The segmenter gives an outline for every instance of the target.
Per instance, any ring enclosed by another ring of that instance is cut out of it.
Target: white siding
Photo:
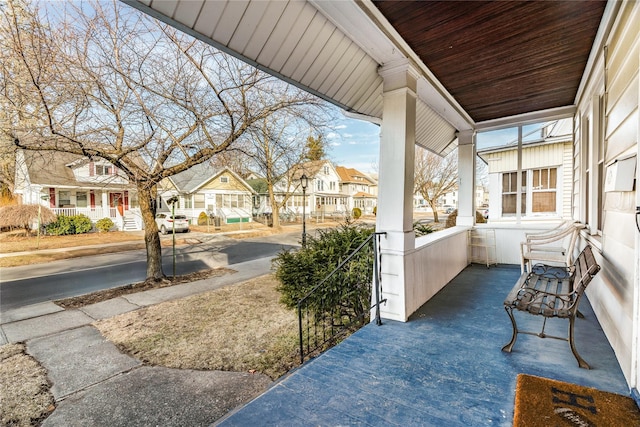
[[[638,234],[635,223],[635,210],[638,200],[635,192],[604,192],[602,239],[589,236],[590,243],[602,250],[598,259],[604,269],[587,290],[587,295],[618,358],[622,371],[633,388],[638,388],[637,360],[638,332],[639,323],[638,310]],[[636,2],[624,2],[621,7],[619,19],[607,42],[608,52],[606,60],[599,61],[606,64],[605,82],[606,92],[604,109],[605,121],[604,137],[605,145],[605,165],[622,156],[637,155],[638,149],[639,123],[638,103],[640,95],[638,74],[640,53],[640,4]],[[591,197],[587,197],[584,180],[587,163],[586,149],[587,141],[595,136],[586,134],[593,130],[594,122],[592,100],[599,95],[597,85],[592,84],[591,90],[583,95],[579,104],[575,128],[576,132],[574,182],[574,211],[584,219],[595,190],[591,190]],[[591,224],[592,228],[598,224]]]

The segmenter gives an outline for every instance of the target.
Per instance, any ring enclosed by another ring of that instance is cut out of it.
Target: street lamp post
[[[308,179],[305,173],[300,178],[301,188],[302,186],[303,200],[303,215],[302,222],[303,226],[302,239],[302,248],[306,247],[306,190],[308,183]]]
[[[176,272],[176,249],[175,226],[175,204],[178,200],[178,197],[174,195],[166,201],[171,204],[172,208],[172,234],[173,262],[172,266],[173,268],[172,273],[173,271],[173,277],[175,280]]]

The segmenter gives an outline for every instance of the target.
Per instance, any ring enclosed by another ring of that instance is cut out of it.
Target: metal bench
[[[580,300],[587,286],[600,269],[594,257],[591,246],[587,245],[574,262],[569,268],[537,264],[530,271],[522,274],[514,287],[508,295],[504,302],[505,308],[511,320],[513,328],[513,334],[510,342],[502,348],[503,351],[511,352],[519,333],[564,340],[569,342],[571,349],[581,368],[590,369],[589,365],[582,359],[575,348],[574,339],[574,324],[576,315],[581,316],[578,310]],[[527,312],[531,314],[544,316],[542,330],[538,333],[519,330],[517,326],[513,311],[515,309]],[[544,330],[546,323],[546,319],[554,317],[569,319],[568,338],[546,335]]]

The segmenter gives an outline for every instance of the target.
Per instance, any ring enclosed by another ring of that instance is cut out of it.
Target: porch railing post
[[[373,265],[374,269],[375,305],[375,320],[377,325],[382,325],[380,313],[380,282],[379,273],[380,263],[378,257],[379,248],[378,247],[380,234],[375,232],[375,237],[373,243],[373,248],[374,260]]]

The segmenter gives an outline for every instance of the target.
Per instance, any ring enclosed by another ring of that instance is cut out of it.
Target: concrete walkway
[[[126,295],[77,309],[65,310],[51,302],[43,303],[3,312],[0,323],[0,344],[25,342],[29,353],[46,368],[56,403],[56,410],[44,421],[43,426],[187,426],[209,425],[232,409],[256,396],[271,384],[269,377],[259,374],[184,370],[145,366],[138,360],[122,353],[90,324],[95,321],[166,301],[193,295],[250,279],[270,272],[271,257],[227,266],[236,273],[219,277]]]

